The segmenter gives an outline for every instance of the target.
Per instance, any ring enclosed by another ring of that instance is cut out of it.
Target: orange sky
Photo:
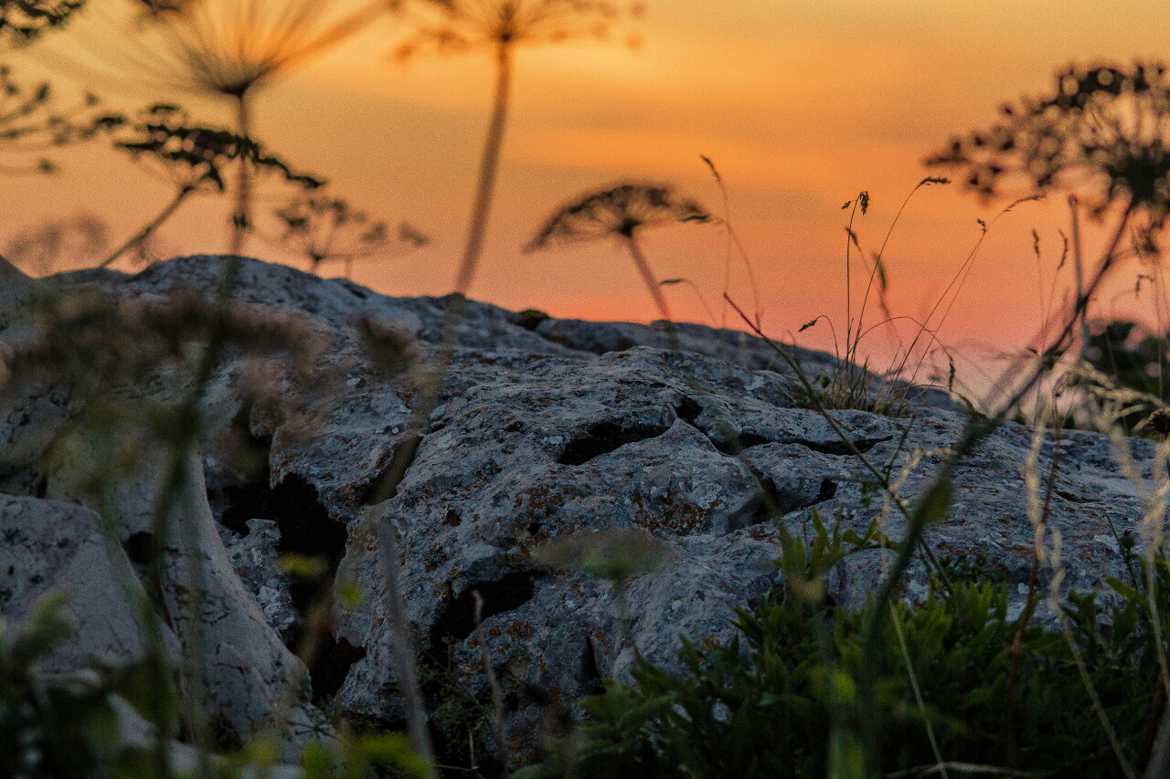
[[[948,0],[650,0],[640,52],[594,44],[520,51],[513,108],[486,251],[472,295],[513,308],[538,307],[563,317],[652,319],[655,311],[629,260],[612,245],[524,256],[518,248],[555,205],[582,190],[628,177],[670,180],[715,210],[720,197],[697,155],[708,154],[720,164],[731,194],[732,217],[756,264],[767,329],[780,335],[823,312],[844,321],[842,201],[867,188],[874,203],[859,232],[867,247],[876,248],[900,200],[926,172],[920,160],[951,134],[992,120],[998,103],[1046,86],[1054,68],[1072,59],[1170,57],[1166,41],[1170,12],[1164,2],[1128,0],[985,0],[962,4]],[[356,279],[391,295],[447,292],[462,245],[489,106],[492,73],[486,53],[396,66],[386,57],[401,29],[387,22],[263,93],[257,107],[257,135],[288,158],[329,177],[337,193],[393,221],[408,220],[436,238],[435,247],[404,258],[370,262],[358,268]],[[941,338],[972,359],[983,347],[1018,348],[1033,333],[1042,314],[1030,229],[1039,228],[1049,275],[1056,261],[1066,209],[1056,202],[1022,208],[996,226]],[[65,211],[90,211],[109,219],[116,237],[129,232],[165,202],[167,189],[106,152],[91,148],[60,155],[66,171],[52,178],[11,178],[0,181],[0,246],[18,230]],[[957,189],[919,192],[886,252],[894,313],[919,314],[939,292],[980,234],[975,220],[997,211]],[[723,235],[718,227],[685,226],[650,234],[646,251],[660,277],[687,276],[718,306],[723,272]],[[224,249],[226,204],[205,200],[188,205],[163,233],[161,243],[176,253]],[[677,317],[702,322],[706,315],[690,289],[675,286],[669,293]],[[125,107],[173,96],[86,84]],[[68,33],[43,47],[2,58],[31,73],[46,64],[48,47],[68,40]],[[800,337],[804,344],[827,347],[828,330],[819,327]],[[194,104],[209,120],[228,121],[225,106]],[[249,252],[266,259],[296,261],[255,241]],[[889,340],[875,335],[871,347],[878,360],[889,356]],[[746,303],[751,297],[738,268],[733,292]]]

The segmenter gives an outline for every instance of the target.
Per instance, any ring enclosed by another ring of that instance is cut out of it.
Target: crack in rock
[[[659,437],[669,431],[669,425],[642,423],[631,423],[627,424],[609,421],[605,421],[592,424],[575,434],[562,450],[557,462],[564,465],[579,466],[628,444]]]

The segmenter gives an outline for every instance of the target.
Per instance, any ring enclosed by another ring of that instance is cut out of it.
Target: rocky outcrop
[[[247,390],[255,360],[230,350],[203,393],[205,429],[186,518],[194,526],[174,528],[176,570],[197,557],[209,577],[197,624],[180,590],[169,588],[165,606],[180,645],[199,630],[217,646],[204,665],[216,711],[242,735],[275,713],[274,688],[299,669],[288,649],[304,639],[307,610],[332,588],[331,620],[311,666],[313,690],[293,688],[292,702],[311,720],[314,700],[360,722],[399,728],[405,720],[393,652],[404,635],[421,662],[424,691],[440,748],[455,753],[471,738],[478,751],[521,763],[536,755],[549,717],[572,716],[572,701],[627,673],[636,652],[669,666],[682,639],[725,642],[735,634],[729,616],[778,585],[776,523],[807,533],[812,515],[860,529],[876,517],[895,540],[905,531],[901,517],[887,510],[862,457],[899,480],[908,501],[918,494],[966,422],[962,412],[937,394],[914,391],[905,416],[889,417],[861,411],[831,412],[852,447],[815,411],[794,406],[795,384],[765,343],[736,332],[681,325],[676,352],[663,326],[570,321],[469,302],[441,396],[416,441],[408,425],[420,397],[418,374],[388,374],[372,359],[355,322],[376,320],[412,338],[424,364],[437,351],[450,298],[389,298],[341,280],[324,281],[286,267],[245,262],[235,298],[255,311],[296,315],[324,344],[301,379],[277,372],[267,398]],[[958,468],[949,517],[927,533],[932,551],[956,567],[975,566],[1009,582],[1012,608],[1021,608],[1034,544],[1021,468],[1032,444],[1031,430],[1006,424]],[[1133,529],[1147,508],[1141,487],[1120,476],[1110,439],[1093,432],[1072,432],[1043,442],[1036,469],[1046,475],[1057,457],[1049,523],[1062,536],[1066,587],[1088,591],[1123,570],[1114,534]],[[47,555],[57,542],[36,523],[53,521],[75,546],[94,514],[37,495],[88,503],[75,468],[46,462],[47,436],[81,411],[65,389],[33,393],[22,385],[9,391],[0,410],[5,448],[0,483],[22,513],[0,516]],[[654,537],[666,563],[622,585],[540,562],[547,543],[591,534],[634,530]],[[94,286],[119,299],[159,301],[178,289],[215,290],[223,260],[196,256],[155,266],[136,276],[89,272],[56,278],[55,291]],[[830,578],[831,594],[841,602],[861,604],[882,575],[884,552],[853,555]],[[117,488],[121,545],[147,530],[149,469],[138,469]],[[387,594],[377,530],[389,524],[398,540],[407,626],[394,626],[384,609]],[[290,552],[323,560],[325,583],[309,585],[279,571],[274,559]],[[164,373],[123,393],[132,402],[170,398],[188,377]],[[374,487],[404,446],[415,452],[393,496],[373,506]],[[82,630],[70,661],[107,650],[114,639]],[[504,744],[496,743],[487,663],[502,689]],[[1149,441],[1127,441],[1136,469],[1149,480],[1156,456]],[[811,373],[832,370],[831,357],[800,352]],[[913,567],[906,589],[910,598],[926,590],[926,571]],[[237,468],[240,441],[258,458],[258,468]],[[17,554],[10,564],[27,581],[34,556]],[[5,615],[20,618],[26,594],[3,602]],[[107,576],[97,564],[77,575]]]

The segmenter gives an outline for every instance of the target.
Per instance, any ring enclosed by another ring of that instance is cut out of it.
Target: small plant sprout
[[[527,246],[527,251],[534,251],[558,244],[588,243],[612,237],[621,241],[631,256],[663,318],[671,321],[668,304],[638,242],[638,235],[643,228],[678,223],[708,223],[712,221],[710,213],[696,201],[681,196],[669,185],[625,183],[582,196],[557,210]]]
[[[481,162],[468,237],[456,278],[455,291],[464,295],[470,287],[482,250],[494,192],[510,104],[515,46],[556,44],[579,38],[605,39],[613,24],[622,15],[617,5],[607,0],[419,0],[404,7],[416,25],[414,31],[398,48],[395,56],[402,62],[423,54],[457,54],[489,48],[495,60],[496,78],[492,113]],[[629,17],[641,17],[646,12],[643,3],[635,2],[628,7]]]
[[[985,198],[1007,196],[1024,191],[1038,192],[1069,191],[1098,219],[1117,212],[1114,228],[1096,269],[1076,298],[1075,314],[1083,314],[1090,298],[1116,264],[1118,246],[1134,221],[1141,220],[1139,230],[1151,254],[1157,250],[1157,239],[1170,216],[1170,76],[1164,63],[1138,62],[1131,66],[1108,64],[1067,67],[1056,74],[1054,87],[1049,93],[1002,106],[1000,120],[988,127],[951,140],[947,147],[926,160],[928,165],[965,170],[967,187]],[[1071,324],[1052,346],[1067,348]]]
[[[353,208],[345,199],[314,193],[294,197],[273,212],[281,231],[271,242],[296,252],[308,260],[310,272],[316,274],[321,264],[327,262],[344,262],[345,278],[351,278],[353,263],[357,260],[375,257],[397,257],[429,244],[430,238],[405,222],[392,229],[384,220],[376,220],[365,211]]]
[[[157,104],[145,110],[131,127],[129,136],[118,140],[115,147],[127,153],[146,170],[172,184],[176,190],[174,196],[160,212],[138,232],[101,261],[100,266],[105,267],[149,240],[189,197],[200,192],[225,192],[224,169],[233,162],[248,166],[250,170],[275,172],[288,182],[307,189],[314,189],[322,185],[321,181],[309,175],[295,172],[281,159],[268,153],[253,141],[225,130],[192,124],[186,112],[175,105]]]

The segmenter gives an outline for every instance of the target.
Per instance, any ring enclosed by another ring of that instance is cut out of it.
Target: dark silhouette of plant
[[[551,245],[591,242],[611,237],[619,239],[630,254],[664,320],[671,320],[669,308],[656,279],[637,241],[638,233],[646,227],[676,223],[711,223],[712,215],[696,201],[679,196],[669,185],[625,183],[588,194],[564,206],[553,214],[525,249],[531,251],[547,248]]]
[[[267,152],[255,141],[226,130],[193,124],[188,114],[177,105],[157,104],[145,110],[131,127],[129,137],[119,139],[115,145],[150,171],[170,182],[175,188],[175,195],[160,212],[137,233],[101,261],[100,267],[106,267],[128,252],[149,240],[189,197],[201,192],[225,192],[224,169],[233,162],[249,169],[249,176],[258,171],[274,173],[293,185],[312,190],[323,185],[322,181],[312,176],[294,171],[282,159]]]
[[[355,33],[396,5],[396,0],[372,0],[341,16],[333,13],[338,4],[314,0],[130,0],[139,13],[129,34],[119,27],[119,35],[126,41],[120,52],[112,55],[104,42],[99,46],[101,56],[141,85],[161,90],[228,100],[235,108],[235,133],[242,138],[253,138],[254,99],[261,90]],[[230,239],[230,252],[239,254],[252,226],[252,191],[251,168],[241,159],[238,166]]]
[[[1170,333],[1159,333],[1127,319],[1093,323],[1083,350],[1083,359],[1092,370],[1072,377],[1069,383],[1093,393],[1120,400],[1117,420],[1128,432],[1137,433],[1148,430],[1164,435],[1170,431],[1170,417],[1166,413],[1166,404],[1170,396],[1170,367],[1167,363],[1167,339]]]
[[[415,13],[415,31],[398,47],[397,56],[403,62],[424,53],[457,54],[484,48],[491,49],[495,61],[496,75],[492,113],[480,166],[471,224],[455,283],[455,292],[466,294],[473,279],[482,249],[493,197],[510,104],[514,50],[519,45],[554,44],[581,37],[605,38],[612,24],[621,14],[615,3],[598,0],[417,0],[406,9]],[[645,12],[642,3],[632,3],[629,10],[631,16],[640,17]]]
[[[384,220],[375,220],[365,211],[353,208],[346,200],[324,194],[298,195],[272,213],[281,225],[281,233],[272,242],[297,252],[309,260],[309,271],[316,274],[322,262],[341,261],[345,263],[345,277],[350,278],[354,260],[373,257],[396,257],[428,244],[431,239],[404,221],[393,230]]]
[[[1000,120],[989,127],[951,140],[946,148],[928,159],[926,164],[966,170],[966,185],[985,198],[1008,196],[1022,189],[1043,193],[1060,190],[1073,192],[1098,220],[1113,211],[1120,212],[1097,268],[1077,297],[1075,312],[1083,314],[1089,299],[1116,264],[1118,244],[1134,219],[1143,219],[1140,230],[1148,249],[1156,250],[1158,238],[1170,216],[1170,81],[1165,64],[1138,62],[1129,67],[1113,64],[1067,67],[1056,74],[1054,87],[1049,93],[1002,106]],[[1051,347],[1066,350],[1072,324]]]
[[[13,79],[9,66],[0,64],[0,152],[34,152],[88,138],[117,122],[113,118],[90,115],[98,100],[90,94],[85,95],[82,107],[61,111],[55,110],[52,99],[52,90],[46,81],[33,86],[23,85]],[[23,47],[35,41],[47,32],[64,27],[85,4],[86,0],[0,0],[0,43],[5,49]],[[9,166],[0,161],[0,174],[39,172],[50,173],[57,169],[52,161],[43,157],[31,166]],[[8,259],[0,254],[0,273],[15,270]]]
[[[41,154],[51,149],[91,139],[97,135],[120,126],[123,121],[120,115],[98,112],[99,98],[87,92],[77,104],[58,108],[50,82],[43,81],[28,85],[17,80],[8,66],[0,65],[0,152],[24,156]],[[42,156],[30,165],[10,165],[0,162],[0,174],[52,173],[56,171],[56,165],[51,159]]]
[[[0,41],[16,46],[27,44],[35,40],[48,31],[61,28],[72,19],[75,14],[85,6],[87,0],[0,0]]]

